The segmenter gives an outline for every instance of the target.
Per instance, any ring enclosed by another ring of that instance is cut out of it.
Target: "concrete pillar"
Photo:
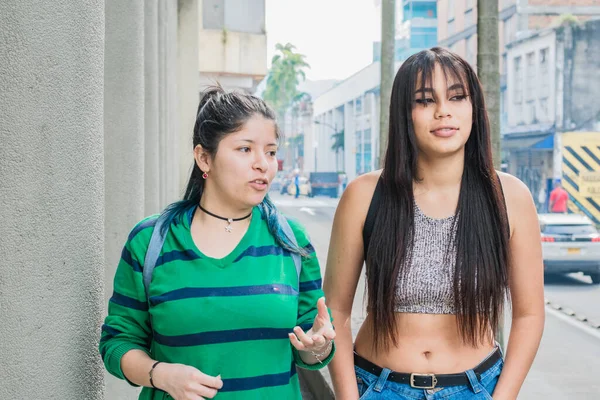
[[[104,39],[104,1],[78,2],[67,0],[28,2],[17,0],[2,0],[0,4],[0,228],[0,383],[0,399],[103,399],[103,367],[97,350],[103,307],[104,232],[103,227],[104,202],[103,91]]]
[[[105,298],[107,303],[112,294],[115,270],[120,258],[122,248],[131,229],[144,215],[144,80],[144,4],[136,0],[105,0],[106,26],[104,94],[105,203],[107,212],[105,214]],[[107,374],[107,399],[134,399],[137,391],[124,381],[119,380]]]
[[[167,2],[163,1],[158,1],[158,37],[158,91],[159,95],[158,108],[158,117],[159,121],[158,140],[159,145],[158,149],[159,161],[158,165],[159,171],[159,208],[161,209],[165,207],[167,203],[167,181],[168,177],[167,150],[167,131],[168,127],[167,118],[167,91],[168,89],[166,75],[167,77],[167,33],[166,35],[168,21],[167,8]]]
[[[179,185],[179,165],[177,149],[179,149],[177,133],[177,68],[177,27],[178,3],[174,1],[160,1],[158,5],[159,90],[159,152],[160,200],[160,209],[164,208],[168,204],[177,200],[181,197],[177,189]]]
[[[179,167],[179,181],[177,189],[179,193],[183,193],[191,172],[193,164],[193,144],[192,137],[196,116],[196,112],[199,101],[199,28],[199,0],[179,0],[178,33],[178,93],[179,104],[178,114],[179,128],[177,132],[179,147],[177,160]]]
[[[344,106],[344,118],[345,136],[344,141],[345,153],[344,151],[346,172],[349,181],[353,180],[356,176],[356,159],[357,145],[355,136],[356,128],[354,112],[354,101],[349,101]]]
[[[144,57],[145,79],[145,117],[144,121],[145,141],[144,175],[145,189],[144,194],[145,216],[160,212],[160,199],[159,158],[159,91],[158,28],[158,0],[144,0]]]
[[[166,1],[166,8],[167,19],[166,32],[166,77],[167,99],[166,108],[167,128],[166,132],[168,145],[167,152],[168,173],[167,180],[167,191],[166,202],[167,204],[181,199],[182,195],[180,188],[180,162],[181,158],[179,152],[180,145],[179,116],[178,111],[179,107],[178,86],[178,16],[178,1]],[[187,86],[194,83],[186,82]]]

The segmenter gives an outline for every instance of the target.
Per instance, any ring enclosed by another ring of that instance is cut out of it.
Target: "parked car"
[[[570,214],[539,214],[538,218],[540,223],[544,268],[545,272],[549,274],[559,274],[577,272],[581,272],[590,276],[593,283],[600,284],[600,234],[590,219],[584,215]]]
[[[282,179],[278,177],[275,177],[270,186],[270,191],[279,191],[282,189],[283,183]]]

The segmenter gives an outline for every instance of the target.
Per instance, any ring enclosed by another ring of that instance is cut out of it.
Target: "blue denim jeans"
[[[470,383],[466,385],[431,389],[420,389],[414,388],[407,384],[402,384],[387,380],[388,376],[392,371],[386,368],[381,372],[380,376],[376,376],[356,366],[355,369],[359,391],[360,400],[374,400],[379,399],[402,400],[436,400],[440,399],[451,400],[483,399],[492,400],[492,395],[503,367],[503,359],[500,359],[490,368],[480,375],[480,380],[472,369],[465,372]]]

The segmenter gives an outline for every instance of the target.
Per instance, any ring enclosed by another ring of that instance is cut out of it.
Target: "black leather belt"
[[[388,380],[398,383],[407,384],[414,388],[421,389],[432,389],[436,387],[442,387],[468,385],[469,380],[465,372],[452,374],[436,374],[406,373],[396,372],[392,371],[388,376]],[[482,374],[493,366],[502,356],[498,347],[492,354],[473,369],[479,381]],[[378,377],[384,369],[363,358],[355,352],[354,355],[354,362],[356,366]]]

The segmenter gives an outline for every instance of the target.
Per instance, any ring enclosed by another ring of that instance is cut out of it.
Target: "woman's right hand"
[[[166,392],[176,400],[193,400],[210,399],[216,396],[218,390],[222,388],[223,384],[220,375],[216,377],[205,374],[193,367],[181,364],[160,363],[155,368],[153,375],[153,380],[156,387]]]

